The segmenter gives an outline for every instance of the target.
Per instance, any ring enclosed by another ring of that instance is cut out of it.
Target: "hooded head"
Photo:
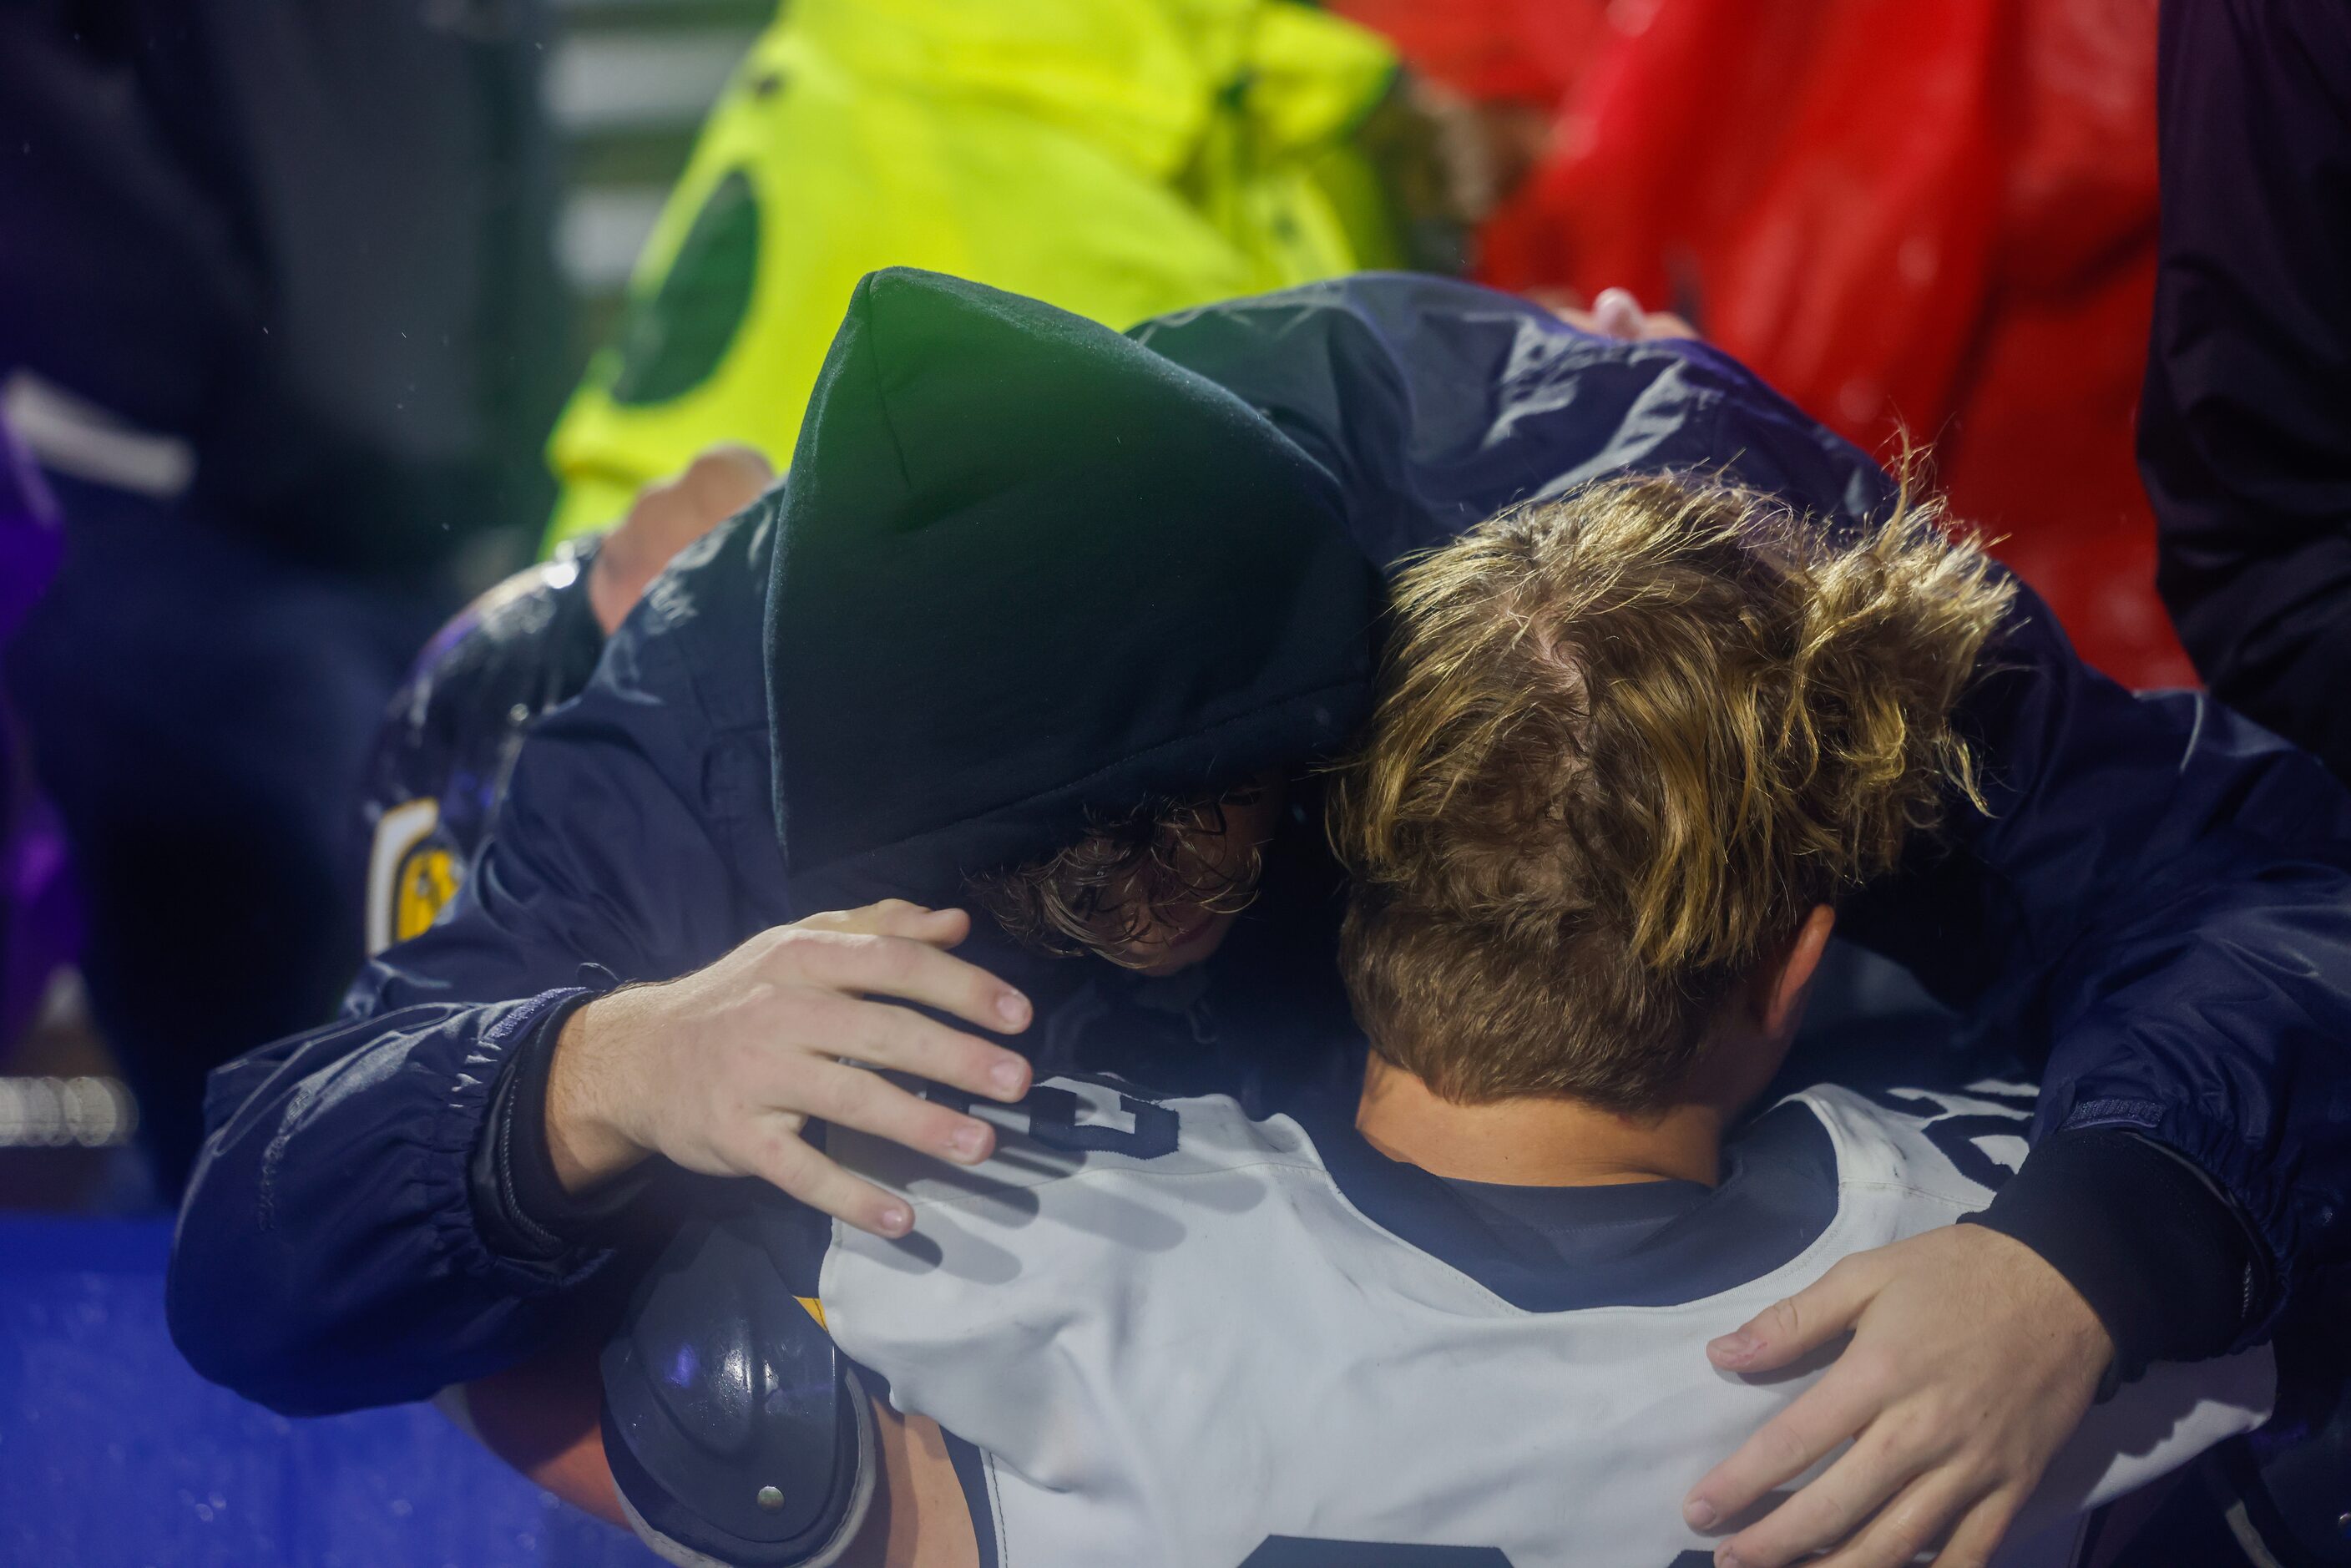
[[[1367,706],[1378,577],[1343,529],[1334,480],[1259,414],[1227,392],[1107,329],[1033,300],[927,272],[888,268],[861,281],[820,377],[780,498],[766,641],[778,824],[796,908],[840,907],[887,895],[956,903],[971,875],[1019,862],[1077,840],[1095,813],[1155,797],[1192,798],[1335,749]]]

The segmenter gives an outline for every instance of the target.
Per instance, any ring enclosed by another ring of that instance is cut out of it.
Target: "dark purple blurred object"
[[[56,506],[26,450],[5,423],[0,423],[0,642],[15,632],[56,571],[62,548]]]
[[[4,1052],[31,1020],[56,970],[73,958],[81,936],[81,910],[67,869],[65,844],[54,810],[35,787],[13,716],[0,711],[0,1052]],[[0,656],[57,571],[63,546],[56,507],[26,452],[5,424],[0,424]]]

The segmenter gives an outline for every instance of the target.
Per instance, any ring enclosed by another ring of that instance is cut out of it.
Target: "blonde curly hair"
[[[1656,477],[1607,482],[1503,514],[1419,560],[1399,578],[1380,698],[1358,755],[1342,769],[1330,798],[1332,841],[1354,878],[1342,962],[1357,1018],[1382,1055],[1464,1103],[1529,1094],[1566,1095],[1633,1114],[1663,1109],[1688,1077],[1713,1013],[1732,987],[1795,932],[1808,912],[1893,867],[1914,835],[1935,831],[1954,797],[1981,804],[1974,759],[1951,714],[2013,591],[1973,541],[1946,530],[1938,503],[1905,495],[1892,519],[1868,529],[1831,528],[1762,495],[1717,480]]]

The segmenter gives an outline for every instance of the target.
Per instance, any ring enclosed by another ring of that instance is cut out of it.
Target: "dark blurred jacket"
[[[2139,464],[2161,530],[2158,586],[2192,659],[2217,696],[2322,756],[2341,778],[2351,779],[2351,10],[2334,0],[2171,0],[2163,7],[2160,69],[2161,263],[2138,435]]]
[[[61,815],[89,907],[81,960],[93,1013],[140,1101],[142,1137],[159,1187],[173,1194],[196,1157],[204,1072],[236,1052],[325,1018],[358,964],[348,814],[383,706],[420,645],[496,546],[488,530],[538,516],[546,495],[533,451],[552,407],[561,299],[550,262],[548,136],[538,103],[541,9],[537,0],[16,0],[0,10],[0,374],[10,418],[49,475],[65,518],[66,554],[54,584],[11,651],[6,685],[44,785]]]
[[[448,915],[370,967],[340,1022],[253,1052],[214,1075],[207,1153],[183,1213],[169,1294],[174,1336],[199,1370],[283,1411],[317,1411],[417,1397],[527,1354],[614,1262],[605,1239],[576,1234],[517,1247],[475,1198],[471,1169],[502,1083],[546,1050],[569,1010],[614,983],[676,977],[828,899],[940,891],[899,883],[906,865],[848,841],[820,874],[790,862],[811,803],[792,759],[843,759],[821,797],[841,808],[955,779],[954,758],[905,767],[933,716],[920,672],[903,672],[907,711],[833,714],[806,669],[768,671],[780,497],[812,477],[799,474],[681,558],[609,644],[587,690],[531,729],[487,847]],[[2351,798],[2311,760],[2193,695],[2139,700],[2086,669],[2027,590],[1963,716],[1987,752],[1990,813],[1956,808],[1949,840],[1849,904],[1843,927],[1989,1025],[2044,1071],[2036,1149],[2001,1197],[2002,1224],[2082,1284],[2131,1356],[2202,1354],[2262,1337],[2310,1260],[2341,1254],[2351,1218],[2351,1130],[2336,1115],[2351,1027]],[[1703,467],[1848,520],[1882,513],[1893,491],[1876,466],[1703,344],[1599,341],[1521,302],[1466,286],[1370,275],[1147,322],[1136,338],[1262,411],[1338,483],[1348,536],[1374,564],[1441,542],[1514,499],[1609,473]],[[973,953],[1038,998],[1040,1023],[1022,1045],[1047,1053],[1094,1036],[1197,1044],[1204,1017],[1236,1051],[1287,1028],[1203,966],[1197,996],[1132,995],[1081,964],[1051,972],[975,936]],[[887,649],[895,626],[955,601],[949,584],[870,619],[862,634]],[[1053,606],[980,605],[995,635],[1050,634]],[[1083,647],[1067,648],[1071,681],[1099,681]],[[1253,915],[1284,938],[1271,895]],[[2211,1226],[2255,1237],[2231,1250]]]
[[[405,573],[436,563],[482,526],[534,516],[547,495],[534,451],[561,394],[563,303],[549,243],[554,187],[549,135],[537,97],[546,22],[538,0],[436,0],[388,5],[246,0],[185,5],[153,0],[26,0],[0,11],[0,380],[20,368],[137,428],[186,440],[195,458],[186,509],[291,561],[339,570]]]

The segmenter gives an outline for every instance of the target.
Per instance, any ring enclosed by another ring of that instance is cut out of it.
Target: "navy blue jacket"
[[[2161,256],[2138,435],[2139,464],[2158,522],[2160,589],[2197,667],[2218,696],[2319,754],[2346,780],[2351,774],[2351,10],[2333,0],[2168,0],[2162,7],[2160,64]]]
[[[208,1146],[183,1210],[170,1288],[173,1333],[198,1370],[284,1411],[319,1411],[419,1396],[521,1357],[612,1263],[608,1246],[517,1247],[477,1214],[467,1176],[505,1068],[545,1042],[569,1007],[615,982],[671,977],[709,962],[758,929],[798,917],[778,840],[763,632],[777,504],[774,495],[682,557],[611,643],[590,688],[541,722],[521,749],[496,831],[452,914],[370,967],[340,1022],[255,1052],[214,1074]],[[2023,592],[1962,717],[1988,755],[1990,812],[1961,812],[1944,841],[1850,904],[1844,925],[2045,1066],[2036,1151],[2014,1183],[2011,1229],[2080,1281],[2119,1255],[2139,1295],[2162,1295],[2164,1170],[2257,1238],[2254,1277],[2225,1280],[2226,1325],[2178,1354],[2260,1339],[2304,1266],[2340,1255],[2351,1186],[2351,799],[2314,761],[2197,696],[2135,697],[2080,664],[2043,606]],[[1892,486],[1875,465],[1704,345],[1606,343],[1504,296],[1431,279],[1368,276],[1162,319],[1134,336],[1257,405],[1338,481],[1352,536],[1377,563],[1443,541],[1508,502],[1623,470],[1717,469],[1832,516],[1882,516]],[[1040,996],[1040,1045],[1065,1022]]]

